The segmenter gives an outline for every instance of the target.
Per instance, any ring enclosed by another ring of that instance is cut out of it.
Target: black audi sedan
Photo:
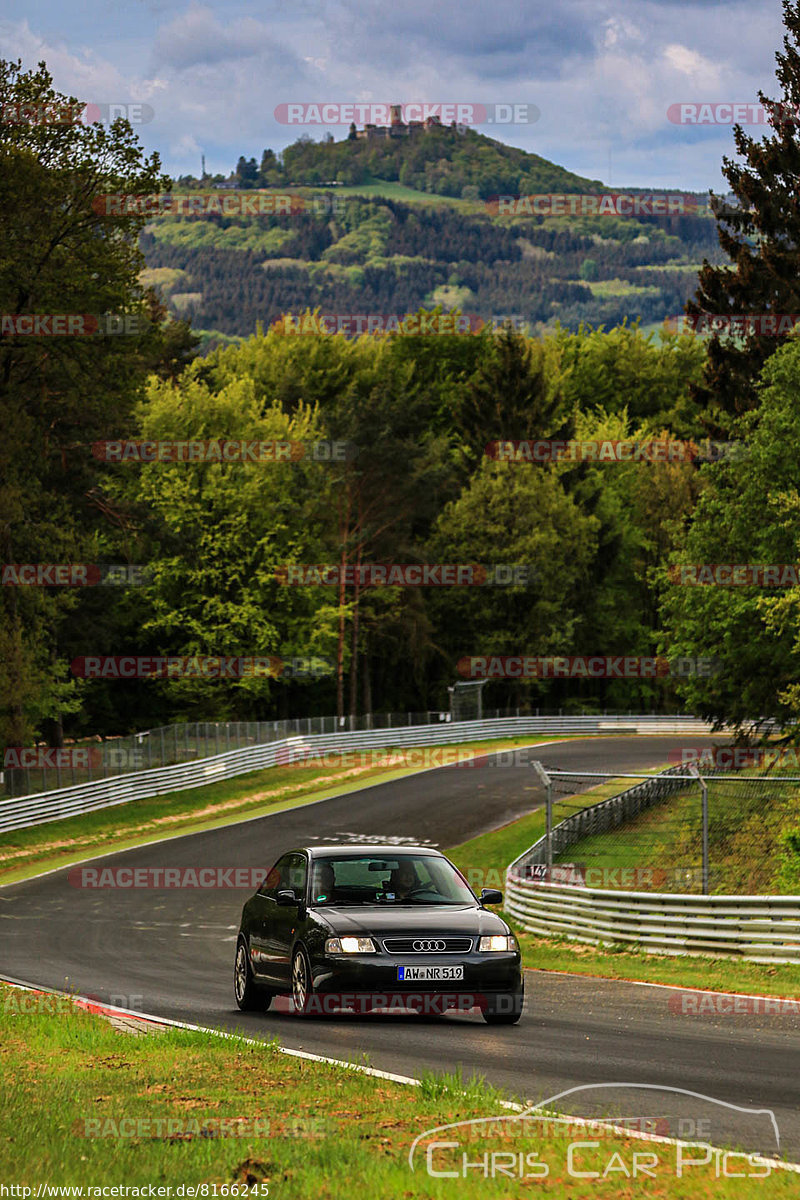
[[[428,847],[342,844],[300,848],[282,855],[251,899],[244,904],[235,955],[234,992],[240,1010],[266,1010],[276,997],[291,997],[289,1008],[298,1015],[413,1010],[433,1015],[479,1007],[488,1024],[515,1024],[523,1009],[524,983],[519,946],[507,923],[485,906],[502,903],[502,892],[485,888],[478,898],[454,865],[441,853]]]

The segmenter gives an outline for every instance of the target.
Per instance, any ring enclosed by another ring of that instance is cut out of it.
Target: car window
[[[304,897],[306,888],[307,864],[304,854],[294,854],[289,857],[286,879],[286,883],[281,885],[291,890],[299,897]]]
[[[292,854],[286,854],[280,858],[267,874],[266,878],[258,890],[259,894],[274,898],[279,890],[290,887],[289,878],[291,861],[299,856]]]
[[[311,891],[313,904],[336,905],[422,903],[475,903],[475,898],[463,877],[448,861],[428,855],[408,855],[385,857],[363,855],[331,856],[314,862]]]

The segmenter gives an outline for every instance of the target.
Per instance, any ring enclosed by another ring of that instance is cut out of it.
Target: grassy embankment
[[[509,1117],[501,1093],[477,1081],[465,1088],[458,1077],[425,1078],[421,1087],[408,1087],[336,1066],[289,1057],[270,1044],[215,1038],[199,1032],[171,1030],[146,1037],[122,1037],[102,1020],[63,1002],[55,1012],[19,1012],[19,993],[0,985],[0,1062],[4,1102],[0,1109],[0,1181],[34,1188],[39,1185],[144,1186],[200,1186],[197,1196],[263,1195],[286,1200],[335,1200],[361,1193],[375,1200],[419,1197],[434,1200],[485,1200],[530,1195],[532,1187],[549,1198],[647,1196],[649,1200],[694,1200],[698,1195],[749,1200],[797,1195],[797,1176],[777,1169],[765,1179],[723,1179],[719,1157],[677,1174],[677,1147],[663,1144],[648,1145],[623,1133],[598,1137],[582,1129],[492,1121],[481,1140],[469,1138],[470,1127],[438,1134],[438,1140],[460,1141],[456,1150],[432,1149],[433,1169],[462,1171],[462,1152],[470,1163],[486,1161],[488,1169],[467,1169],[465,1178],[433,1178],[425,1168],[425,1149],[437,1134],[420,1143],[412,1173],[407,1158],[414,1139],[439,1126],[480,1117]],[[597,1171],[601,1176],[586,1182],[567,1173],[567,1145],[594,1137],[596,1147],[580,1149],[573,1170]],[[630,1179],[635,1153],[652,1155],[649,1175]],[[548,1164],[547,1179],[534,1177],[533,1161]],[[518,1030],[492,1034],[511,1043]],[[519,1178],[519,1153],[533,1156],[521,1161],[528,1178]],[[735,1169],[765,1172],[735,1159]],[[706,1153],[693,1149],[682,1153],[700,1160]],[[505,1172],[485,1177],[500,1162]]]

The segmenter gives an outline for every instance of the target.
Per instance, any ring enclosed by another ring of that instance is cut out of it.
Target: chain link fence
[[[256,745],[265,744],[295,736],[432,724],[451,720],[447,712],[421,713],[369,714],[359,718],[314,717],[269,721],[233,722],[182,722],[118,738],[96,739],[64,747],[64,753],[43,749],[15,756],[22,762],[36,765],[5,766],[0,792],[14,798],[149,769],[189,762]],[[7,751],[6,760],[16,761]]]
[[[191,762],[234,750],[293,737],[447,724],[470,719],[469,712],[430,710],[425,712],[403,712],[367,714],[356,717],[323,716],[269,721],[231,722],[182,722],[122,737],[90,740],[67,745],[60,752],[43,747],[6,750],[0,778],[0,797],[17,798],[159,767]],[[490,720],[526,716],[562,718],[565,710],[540,708],[525,710],[518,707],[509,709],[482,709],[482,720]],[[605,710],[602,714],[594,712],[585,715],[600,717],[648,719],[648,715]],[[657,719],[660,714],[650,713],[649,718]]]
[[[766,774],[749,770],[703,769],[676,766],[651,777],[565,772],[537,762],[536,768],[547,790],[548,834],[514,865],[520,877],[580,887],[670,893],[725,895],[800,894],[800,775],[779,768]],[[621,791],[622,778],[637,778],[638,783]]]

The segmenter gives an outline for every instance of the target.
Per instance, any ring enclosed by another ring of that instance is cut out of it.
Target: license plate
[[[427,981],[459,981],[464,979],[464,965],[452,966],[429,966],[398,966],[398,981],[410,982]]]

